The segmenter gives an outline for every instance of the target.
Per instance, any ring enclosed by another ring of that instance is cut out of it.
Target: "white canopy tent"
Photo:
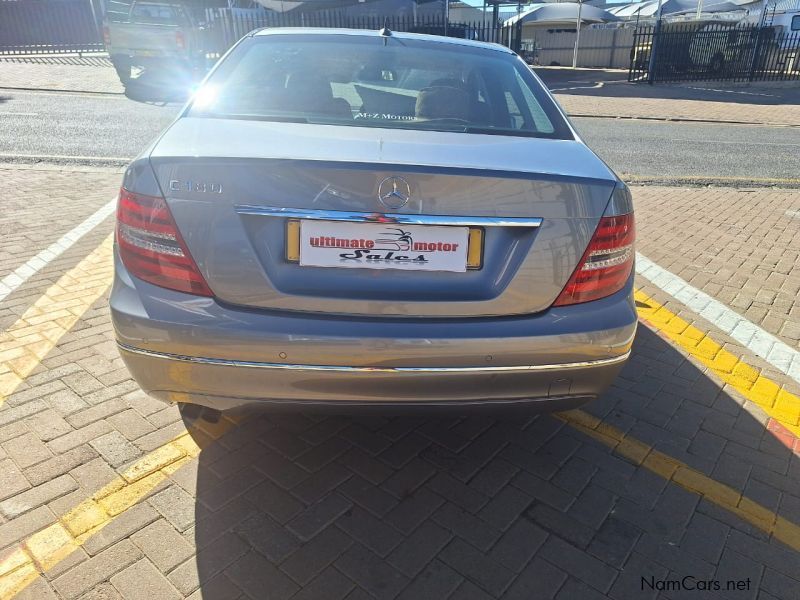
[[[754,4],[753,0],[663,0],[661,9],[663,16],[672,15],[704,13],[715,13],[741,11],[746,10]],[[657,16],[659,4],[658,0],[648,0],[613,8],[608,11],[620,19],[633,20],[640,18],[652,18]]]
[[[525,25],[535,25],[556,27],[561,26],[576,26],[580,14],[581,25],[597,23],[604,23],[619,20],[608,11],[582,2],[559,2],[557,3],[546,3],[534,4],[527,10],[505,21],[505,26],[512,26],[518,23]]]
[[[620,18],[636,18],[644,8],[654,5],[657,7],[657,0],[649,0],[647,1],[621,5],[621,6],[609,9],[609,12]]]

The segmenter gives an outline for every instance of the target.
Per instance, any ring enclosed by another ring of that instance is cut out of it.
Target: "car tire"
[[[131,62],[129,57],[120,55],[112,55],[110,58],[116,72],[122,84],[126,87],[129,85],[131,78]]]
[[[710,72],[717,74],[722,72],[724,68],[724,59],[722,55],[716,54],[711,60],[709,67]]]

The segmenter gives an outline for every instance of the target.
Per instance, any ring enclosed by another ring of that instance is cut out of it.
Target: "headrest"
[[[467,93],[463,90],[455,87],[437,86],[425,88],[419,92],[416,102],[415,113],[417,118],[430,119],[444,119],[451,118],[469,120],[469,99]]]
[[[297,72],[289,75],[286,85],[286,90],[300,97],[312,97],[316,99],[332,99],[333,95],[330,83],[320,75],[306,72]]]

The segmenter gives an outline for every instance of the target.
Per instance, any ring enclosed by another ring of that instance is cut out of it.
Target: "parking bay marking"
[[[21,542],[8,554],[0,558],[0,600],[10,600],[38,579],[48,570],[67,558],[90,538],[112,522],[117,517],[143,500],[160,484],[189,461],[197,457],[202,449],[232,429],[238,422],[228,417],[224,417],[214,424],[198,419],[198,426],[182,434],[133,463],[109,483],[54,522]]]
[[[791,451],[800,451],[800,398],[762,374],[760,370],[725,349],[709,335],[673,313],[638,289],[635,294],[639,316],[653,328],[705,366],[718,378],[732,387],[747,400],[753,403],[771,419],[766,425],[767,430]]]
[[[38,253],[0,281],[0,302],[48,264],[71,247],[87,233],[113,213],[116,205],[116,198],[111,200],[82,222],[45,249]]]
[[[783,373],[800,383],[800,353],[747,319],[679,277],[656,264],[637,252],[636,257],[636,272],[667,293],[674,297],[692,311],[705,319]]]
[[[800,526],[782,517],[775,512],[744,496],[738,491],[707,476],[702,473],[607,424],[600,419],[579,409],[555,414],[571,426],[610,447],[618,454],[667,480],[697,494],[765,532],[794,550],[800,551]]]
[[[17,389],[39,364],[44,357],[55,348],[59,341],[78,321],[89,308],[103,295],[110,285],[113,272],[112,250],[113,234],[109,234],[98,247],[67,272],[28,308],[19,319],[6,330],[0,333],[0,409],[8,397]]]

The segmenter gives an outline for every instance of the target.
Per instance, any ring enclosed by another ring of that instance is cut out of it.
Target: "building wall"
[[[633,44],[634,29],[630,28],[598,29],[592,28],[582,28],[578,56],[577,66],[589,68],[628,68],[630,63],[630,51]],[[538,49],[538,64],[545,66],[556,65],[571,66],[576,38],[576,32],[551,31],[546,27],[524,27],[523,32],[523,48],[527,50]]]

